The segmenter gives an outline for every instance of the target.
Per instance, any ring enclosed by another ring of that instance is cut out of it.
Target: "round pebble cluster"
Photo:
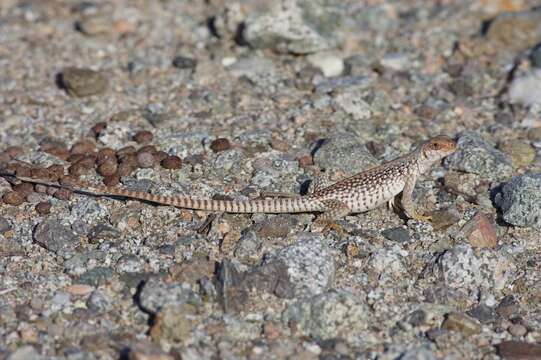
[[[69,182],[69,178],[77,178],[95,171],[102,176],[104,185],[109,186],[114,186],[120,183],[121,177],[129,176],[138,168],[152,168],[159,164],[164,168],[172,170],[181,169],[182,161],[180,157],[159,150],[152,144],[153,134],[149,131],[142,130],[136,133],[132,138],[140,147],[129,145],[116,150],[108,147],[98,148],[93,139],[83,139],[73,144],[70,149],[57,144],[48,142],[41,144],[41,150],[70,163],[66,176],[64,166],[57,164],[44,168],[40,168],[16,159],[24,153],[22,147],[16,146],[9,147],[0,153],[0,163],[4,169],[21,177],[27,177],[55,182]],[[24,203],[34,192],[48,194],[60,199],[66,200],[71,198],[71,192],[66,189],[24,182],[12,186],[12,190],[3,194],[2,199],[6,204],[18,206]],[[50,212],[51,206],[49,202],[39,202],[34,209],[40,214],[46,214]],[[96,138],[106,127],[106,123],[99,122],[92,127],[91,132]]]

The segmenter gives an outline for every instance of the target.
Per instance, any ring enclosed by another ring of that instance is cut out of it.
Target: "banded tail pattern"
[[[295,213],[302,212],[323,211],[325,207],[316,200],[309,197],[278,198],[255,200],[235,201],[237,200],[218,200],[199,198],[188,196],[176,196],[159,195],[87,183],[83,181],[69,178],[64,178],[59,183],[38,179],[8,175],[22,181],[32,183],[56,187],[65,188],[75,192],[83,193],[100,196],[116,196],[146,201],[158,204],[190,209],[212,211],[216,211],[234,213]]]

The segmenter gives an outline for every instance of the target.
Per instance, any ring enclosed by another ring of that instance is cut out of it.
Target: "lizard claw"
[[[420,221],[429,222],[432,220],[432,216],[430,215],[413,214],[410,218]]]

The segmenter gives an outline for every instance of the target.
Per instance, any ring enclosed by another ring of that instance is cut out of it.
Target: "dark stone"
[[[488,323],[493,321],[496,320],[497,316],[498,316],[494,308],[488,306],[483,304],[480,305],[468,311],[467,312],[468,315],[478,320],[482,323]]]
[[[520,341],[504,341],[497,346],[499,355],[505,359],[520,360],[532,360],[541,358],[541,344],[533,343],[528,343]]]
[[[248,299],[248,292],[243,284],[244,276],[230,260],[224,260],[218,270],[219,294],[219,300],[225,312],[239,312]]]
[[[183,56],[178,55],[180,56],[175,56],[172,62],[173,66],[180,69],[191,69],[195,68],[197,64],[197,60]]]
[[[92,286],[97,287],[106,283],[107,283],[113,274],[113,270],[108,267],[97,267],[87,271],[80,276],[77,283],[86,284]]]
[[[410,240],[410,236],[407,230],[401,227],[394,227],[396,228],[392,228],[386,229],[381,232],[382,236],[389,240],[394,241],[399,243],[403,243],[408,241]]]
[[[295,291],[294,283],[291,283],[288,273],[288,266],[283,262],[279,260],[258,267],[246,275],[245,280],[245,286],[248,288],[255,288],[262,291],[272,293],[281,298],[293,298]]]
[[[75,248],[79,243],[78,238],[70,228],[59,223],[59,222],[52,220],[47,220],[37,225],[34,235],[34,240],[46,249],[58,255],[65,257],[71,257],[72,254]]]

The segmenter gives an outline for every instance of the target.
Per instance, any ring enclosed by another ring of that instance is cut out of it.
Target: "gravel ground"
[[[0,208],[0,359],[398,359],[541,359],[541,78],[541,13],[539,1],[517,0],[430,1],[412,0],[210,0],[206,1],[144,0],[1,0],[0,5],[0,162],[47,175],[64,169],[88,181],[161,194],[195,194],[204,197],[243,199],[257,197],[260,191],[305,192],[318,172],[331,182],[393,158],[430,136],[445,134],[456,138],[460,148],[418,182],[414,195],[420,208],[434,217],[431,223],[409,220],[385,207],[340,220],[345,234],[305,232],[314,214],[245,215],[209,214],[125,200],[87,196],[0,181],[3,202]]]

